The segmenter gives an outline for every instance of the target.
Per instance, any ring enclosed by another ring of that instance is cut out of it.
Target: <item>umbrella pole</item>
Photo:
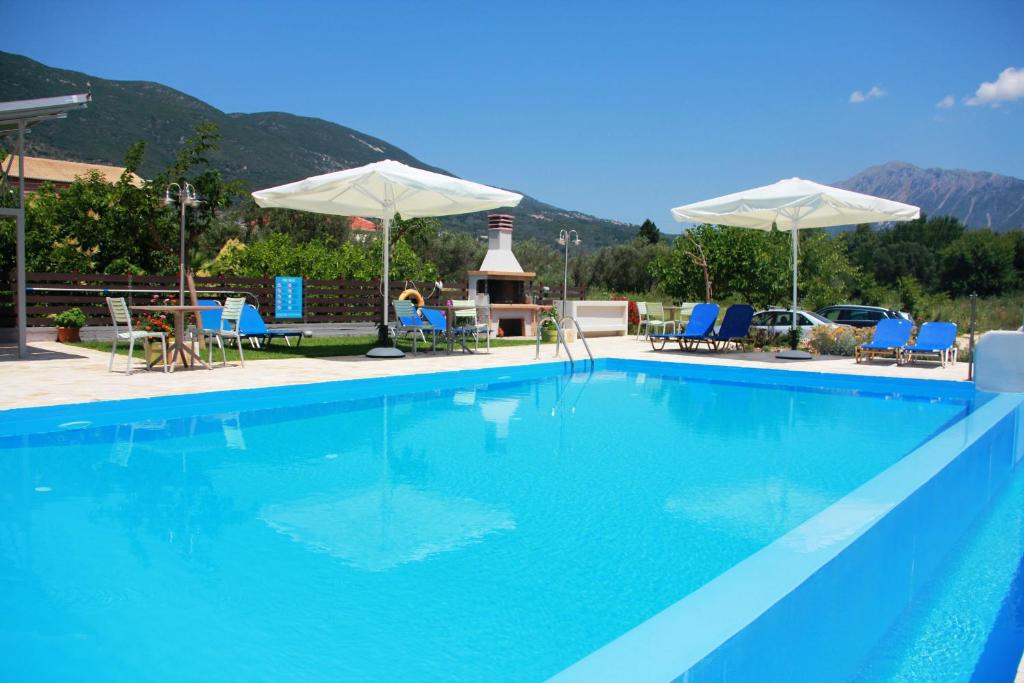
[[[791,322],[791,338],[795,339],[797,328],[797,319],[798,295],[797,284],[798,280],[799,218],[793,217],[791,226],[792,248],[792,299]],[[776,354],[777,358],[789,360],[811,360],[811,354],[806,351],[797,349],[793,348]]]
[[[383,264],[382,278],[383,292],[382,296],[383,304],[382,317],[384,328],[387,328],[389,314],[388,299],[390,288],[389,272],[390,258],[390,216],[385,216],[382,222]]]
[[[395,346],[387,346],[387,326],[388,322],[390,285],[389,277],[390,245],[390,231],[391,215],[390,202],[382,220],[382,228],[381,232],[383,249],[382,294],[382,326],[379,330],[377,345],[366,353],[367,357],[382,358],[392,358],[403,357],[405,354]]]
[[[794,219],[791,227],[792,247],[792,308],[791,329],[795,330],[797,326],[798,291],[797,287],[798,277],[798,252],[799,246],[798,229],[798,219]]]

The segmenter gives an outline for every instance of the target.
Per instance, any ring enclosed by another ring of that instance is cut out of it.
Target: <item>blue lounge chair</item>
[[[718,331],[709,337],[710,342],[717,352],[720,344],[723,349],[731,343],[735,344],[739,349],[741,340],[747,338],[754,313],[754,308],[747,304],[733,304],[727,309]]]
[[[216,300],[198,299],[198,306],[208,307],[211,310],[205,310],[200,312],[200,328],[203,330],[216,330],[220,328],[222,309],[220,302]]]
[[[908,343],[913,327],[912,322],[902,319],[882,319],[877,324],[872,341],[858,346],[855,350],[855,359],[857,363],[876,357],[892,354],[898,364],[901,360],[903,347]]]
[[[258,310],[251,304],[246,304],[242,312],[240,323],[240,331],[242,335],[256,341],[258,346],[269,346],[273,339],[284,339],[289,347],[291,337],[297,338],[297,346],[300,346],[304,334],[298,330],[271,329],[267,327]]]
[[[392,304],[395,315],[395,319],[391,329],[396,347],[399,334],[411,335],[412,339],[413,354],[417,354],[417,336],[426,344],[425,331],[432,331],[432,326],[421,319],[413,303],[408,300],[393,300]]]
[[[912,362],[915,354],[922,354],[935,355],[943,368],[947,363],[956,364],[958,349],[956,345],[957,324],[949,322],[926,322],[921,326],[914,344],[904,346],[902,350],[904,354],[904,363]]]
[[[436,351],[437,334],[440,332],[443,338],[447,338],[448,334],[448,328],[447,317],[444,311],[425,307],[419,309],[419,313],[426,321],[432,332],[432,351]]]
[[[669,341],[676,341],[682,351],[702,341],[707,342],[711,346],[710,338],[713,333],[714,324],[719,312],[719,305],[712,303],[703,303],[695,306],[686,327],[683,332],[652,334],[648,334],[653,350],[663,350]],[[662,342],[660,348],[655,345],[658,341]]]

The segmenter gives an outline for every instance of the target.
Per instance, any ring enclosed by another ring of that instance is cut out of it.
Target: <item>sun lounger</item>
[[[909,363],[913,361],[915,355],[935,355],[942,367],[956,362],[958,353],[956,343],[957,327],[955,323],[947,322],[926,322],[920,328],[915,343],[903,347],[904,363]]]
[[[273,339],[284,339],[289,347],[291,337],[297,338],[297,346],[301,345],[303,332],[298,330],[274,329],[268,327],[257,309],[251,304],[246,304],[242,312],[240,326],[242,335],[257,341],[257,346],[269,346]]]
[[[912,322],[902,319],[882,319],[877,324],[872,341],[858,346],[855,350],[855,359],[857,363],[876,357],[885,356],[891,354],[897,362],[901,362],[903,347],[908,343],[913,327]]]
[[[432,332],[432,351],[436,351],[437,334],[441,333],[442,337],[447,338],[449,333],[446,313],[441,310],[423,307],[419,309],[420,314],[426,321]]]
[[[720,348],[726,348],[730,343],[735,344],[739,349],[740,341],[748,337],[754,311],[753,307],[747,304],[733,304],[727,309],[718,331],[710,336],[709,340],[716,351]]]
[[[412,301],[398,299],[392,302],[395,315],[395,319],[392,329],[395,339],[395,345],[400,334],[412,335],[413,354],[417,354],[417,335],[426,345],[425,331],[432,331],[432,327],[421,319]]]
[[[711,346],[710,338],[713,333],[714,324],[719,312],[719,305],[712,303],[705,303],[696,305],[684,331],[680,333],[675,332],[671,333],[649,334],[647,338],[651,341],[652,349],[663,350],[669,341],[676,341],[683,350],[702,341],[707,342]],[[655,346],[660,341],[661,347]]]

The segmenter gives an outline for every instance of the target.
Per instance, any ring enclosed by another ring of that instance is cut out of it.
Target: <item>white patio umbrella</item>
[[[265,208],[283,208],[335,215],[373,217],[381,219],[384,249],[383,266],[383,320],[386,327],[388,316],[390,222],[396,213],[403,218],[454,215],[518,205],[523,195],[452,177],[415,168],[390,160],[384,160],[353,169],[338,171],[251,193],[257,204]],[[366,355],[378,357],[394,357],[404,355],[396,349],[378,346]]]
[[[798,230],[864,223],[913,220],[920,216],[920,208],[910,205],[820,184],[795,177],[772,184],[678,207],[671,210],[676,222],[693,222],[726,225],[771,231],[774,223],[780,230],[790,230],[792,238],[792,326],[796,328],[798,251]]]

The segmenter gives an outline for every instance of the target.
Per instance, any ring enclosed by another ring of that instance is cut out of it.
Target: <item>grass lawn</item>
[[[342,337],[315,337],[303,339],[300,346],[296,346],[294,340],[291,347],[286,346],[283,340],[275,340],[269,348],[255,349],[247,345],[243,349],[246,361],[253,360],[347,356],[363,355],[376,344],[377,336],[346,336]],[[515,346],[535,344],[535,340],[517,339],[491,339],[491,347]],[[71,345],[107,352],[111,350],[111,341],[82,341]],[[398,344],[399,348],[410,353],[412,349],[411,340],[402,338]],[[238,350],[233,347],[227,347],[228,361],[238,361]],[[127,355],[127,343],[118,342],[118,355]],[[135,358],[143,359],[141,344],[137,344],[134,353]],[[221,357],[219,348],[214,348],[214,361],[219,362]],[[417,346],[421,353],[430,349],[429,343],[425,346],[421,343]],[[442,353],[441,341],[438,341],[438,353]],[[469,341],[470,350],[476,347]],[[205,360],[208,350],[203,355]]]

